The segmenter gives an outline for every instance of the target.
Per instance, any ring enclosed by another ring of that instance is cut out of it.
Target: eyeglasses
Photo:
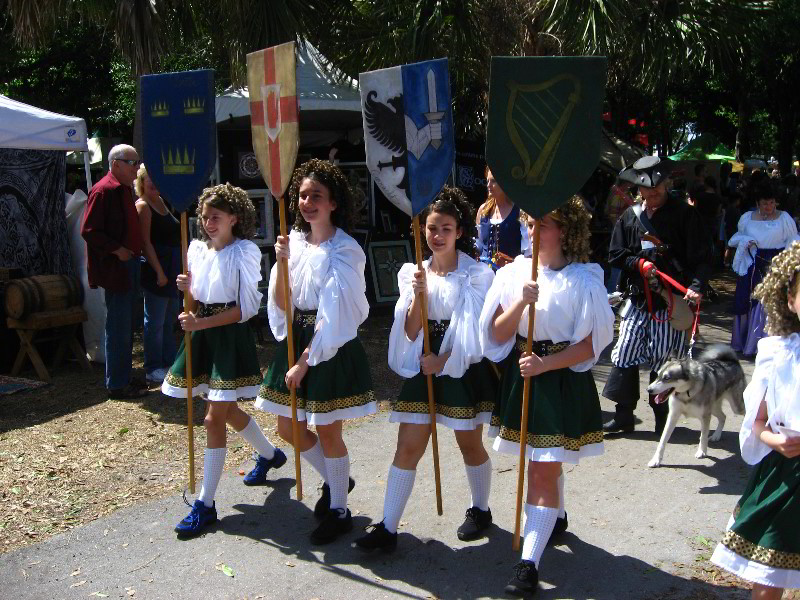
[[[132,166],[137,166],[141,164],[141,161],[138,159],[131,159],[115,158],[114,160],[120,161]]]

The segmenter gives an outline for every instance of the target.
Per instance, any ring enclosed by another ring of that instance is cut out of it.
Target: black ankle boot
[[[615,433],[617,432],[630,433],[634,431],[634,420],[633,411],[626,407],[622,407],[618,403],[614,417],[603,425],[603,431],[607,433]]]
[[[322,520],[328,513],[330,508],[330,489],[328,483],[323,483],[321,496],[320,497],[315,505],[314,512],[315,518]],[[355,486],[355,482],[353,478],[349,478],[348,493],[352,491]]]

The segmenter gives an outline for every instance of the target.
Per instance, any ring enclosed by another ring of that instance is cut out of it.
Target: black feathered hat
[[[667,179],[674,166],[674,162],[666,158],[662,159],[656,156],[644,156],[636,161],[630,166],[622,170],[619,174],[618,179],[629,182],[641,187],[652,188],[657,186],[666,179]]]

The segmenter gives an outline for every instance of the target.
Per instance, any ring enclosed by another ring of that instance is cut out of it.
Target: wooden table
[[[77,339],[76,334],[78,326],[88,318],[86,312],[80,307],[72,307],[67,309],[34,313],[22,320],[7,318],[7,324],[9,328],[15,330],[20,339],[20,348],[11,371],[11,376],[19,375],[27,355],[40,379],[50,382],[51,378],[39,353],[35,347],[35,343],[58,340],[59,344],[54,356],[52,368],[56,368],[62,361],[68,348],[72,351],[81,366],[84,370],[92,370],[85,353]],[[44,337],[38,336],[45,330],[53,330],[52,335]]]

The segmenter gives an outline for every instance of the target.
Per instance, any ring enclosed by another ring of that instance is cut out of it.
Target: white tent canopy
[[[80,118],[62,115],[27,105],[0,95],[0,148],[47,150],[80,151],[84,152],[84,162],[87,180],[87,186],[91,188],[91,179],[89,171],[87,133],[85,121]]]

